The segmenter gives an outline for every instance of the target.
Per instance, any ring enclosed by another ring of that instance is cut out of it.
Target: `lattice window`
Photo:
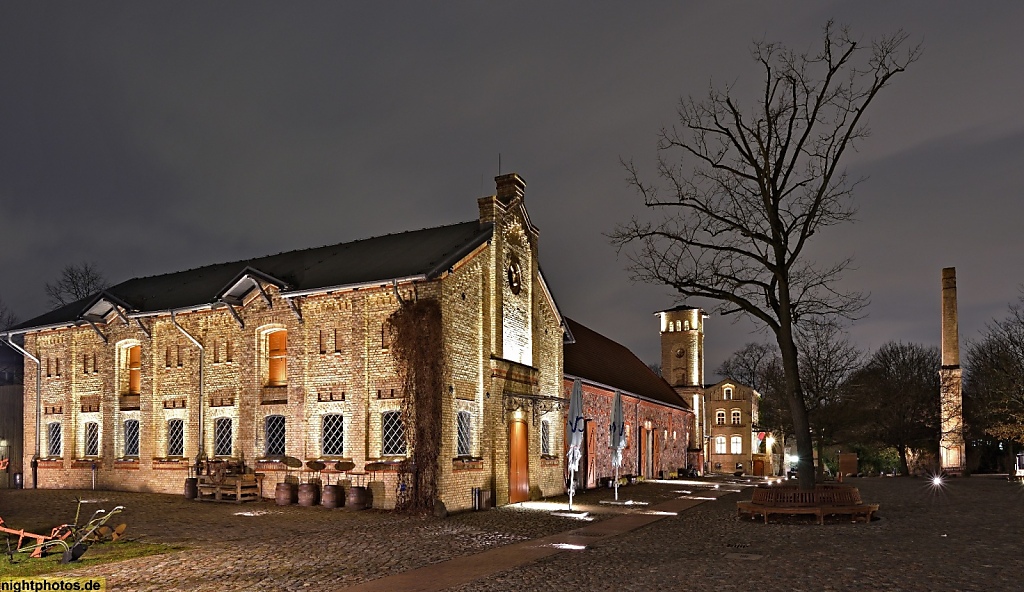
[[[732,425],[741,425],[742,421],[741,412],[738,408],[731,411],[731,421]]]
[[[716,425],[725,425],[725,419],[726,417],[725,410],[721,409],[716,411]]]
[[[386,412],[382,414],[382,455],[387,456],[406,455],[406,445],[404,433],[404,426],[400,412]]]
[[[321,436],[322,454],[325,456],[340,456],[344,454],[344,424],[343,415],[339,414],[323,415],[322,422]]]
[[[725,454],[727,449],[726,448],[726,438],[723,436],[717,436],[715,439],[715,454]]]
[[[172,419],[167,422],[167,457],[179,457],[184,456],[184,423],[182,419]]]
[[[85,430],[84,453],[85,456],[99,456],[99,425],[95,422],[89,422],[85,424]]]
[[[55,457],[61,456],[62,450],[62,426],[60,422],[52,422],[47,424],[47,452],[48,456]]]
[[[135,457],[139,456],[139,420],[131,419],[123,422],[123,434],[124,438],[123,443],[123,456],[128,457]]]
[[[731,454],[742,454],[742,437],[737,435],[731,436]]]
[[[550,424],[548,420],[542,420],[540,432],[541,442],[541,453],[544,455],[551,455],[551,449]]]
[[[217,418],[214,427],[214,456],[230,456],[232,452],[232,420],[229,418]]]
[[[457,415],[457,456],[470,456],[472,449],[471,414],[467,411],[459,411]]]
[[[285,456],[286,427],[285,417],[281,415],[272,415],[265,418],[265,457]]]

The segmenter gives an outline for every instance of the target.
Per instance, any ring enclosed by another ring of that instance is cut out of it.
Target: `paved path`
[[[125,504],[130,538],[188,546],[189,550],[77,570],[76,575],[106,576],[113,590],[227,591],[356,589],[489,591],[502,590],[685,590],[689,591],[952,590],[995,592],[1023,589],[1024,565],[1024,487],[993,478],[975,477],[951,480],[938,489],[923,479],[853,479],[865,500],[881,504],[878,519],[869,524],[831,523],[818,527],[811,518],[774,520],[769,524],[736,518],[734,501],[750,497],[729,486],[714,489],[680,484],[645,484],[622,489],[623,496],[650,502],[648,508],[609,508],[596,502],[611,495],[607,490],[578,494],[577,503],[595,511],[594,521],[585,523],[552,515],[545,506],[528,504],[437,519],[372,511],[348,512],[319,508],[277,507],[270,503],[236,505],[188,502],[177,496],[112,492],[0,491],[0,513],[10,525],[41,529],[72,517],[76,492],[96,501],[94,508]],[[677,514],[651,514],[673,505]]]

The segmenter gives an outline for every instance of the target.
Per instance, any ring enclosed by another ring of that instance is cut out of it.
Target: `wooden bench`
[[[737,502],[737,511],[739,516],[748,516],[761,515],[767,525],[770,514],[796,515],[809,514],[817,516],[819,524],[824,524],[824,516],[841,515],[849,515],[855,521],[862,517],[865,522],[870,522],[871,517],[878,509],[878,504],[865,504],[861,499],[858,490],[854,487],[842,485],[817,485],[814,490],[802,490],[792,486],[760,486],[755,489],[751,500]]]

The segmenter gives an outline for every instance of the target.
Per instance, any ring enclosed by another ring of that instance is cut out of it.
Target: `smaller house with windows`
[[[524,204],[525,183],[517,174],[496,177],[496,194],[477,200],[478,218],[459,223],[127,280],[96,294],[20,324],[0,337],[24,336],[25,362],[23,459],[37,468],[27,486],[84,488],[91,483],[93,466],[100,488],[181,493],[189,468],[206,459],[240,461],[264,476],[264,495],[271,496],[275,484],[296,476],[284,460],[354,463],[356,480],[372,487],[374,507],[394,507],[402,490],[398,466],[411,455],[413,426],[405,426],[405,385],[394,354],[389,319],[405,302],[432,299],[440,310],[444,386],[440,391],[438,500],[450,510],[472,508],[474,489],[489,492],[494,503],[503,504],[564,492],[563,461],[552,443],[562,442],[561,404],[563,321],[538,265],[538,235]]]
[[[570,396],[575,379],[580,379],[583,389],[585,427],[580,470],[576,474],[577,488],[597,488],[616,473],[611,463],[610,434],[610,419],[615,391],[621,393],[627,442],[623,455],[619,475],[642,476],[646,478],[661,478],[676,474],[679,470],[697,466],[700,460],[694,429],[694,415],[688,403],[662,378],[624,346],[571,319],[565,318],[573,342],[565,344],[563,393],[566,398]]]
[[[761,395],[752,388],[728,378],[704,389],[704,399],[709,418],[708,432],[710,441],[707,456],[711,473],[729,473],[740,472],[751,475],[762,476],[773,474],[770,457],[765,448],[767,434],[758,428],[758,407]]]

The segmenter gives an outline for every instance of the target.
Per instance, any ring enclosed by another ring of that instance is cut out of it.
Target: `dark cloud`
[[[1018,100],[1024,93],[1024,56],[1017,48],[1022,9],[1018,4],[850,3],[565,4],[371,3],[238,3],[6,3],[0,11],[0,295],[23,319],[45,311],[43,287],[66,263],[88,259],[99,263],[111,280],[476,218],[475,198],[492,192],[498,164],[525,177],[530,214],[541,229],[541,262],[565,313],[631,347],[645,360],[657,361],[659,348],[653,311],[674,305],[674,296],[662,287],[633,285],[604,235],[640,208],[617,162],[621,155],[652,171],[656,131],[671,122],[679,95],[704,95],[709,84],[754,88],[758,78],[748,53],[752,39],[778,39],[796,48],[811,47],[826,19],[848,22],[865,41],[901,27],[925,43],[925,56],[887,89],[869,116],[873,133],[848,160],[851,174],[869,177],[856,191],[860,221],[821,235],[814,256],[823,261],[854,254],[858,268],[847,275],[846,286],[872,292],[872,305],[852,333],[867,348],[892,339],[938,343],[939,268],[957,265],[965,339],[1016,298],[1024,249],[1014,225],[1019,220],[1024,122]],[[748,339],[761,339],[749,323],[712,318],[707,339],[709,370]]]

